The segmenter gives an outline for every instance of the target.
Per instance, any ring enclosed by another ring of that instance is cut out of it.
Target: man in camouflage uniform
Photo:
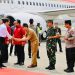
[[[44,69],[48,69],[51,70],[55,69],[56,59],[56,54],[55,56],[56,50],[56,39],[54,38],[57,38],[55,30],[53,26],[53,20],[49,20],[47,24],[48,24],[47,36],[46,45],[47,51],[47,55],[49,59],[49,66]]]

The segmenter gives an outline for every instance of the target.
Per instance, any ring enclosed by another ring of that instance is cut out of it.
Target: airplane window
[[[32,5],[32,2],[30,2],[30,5]]]
[[[61,4],[60,7],[61,9]]]
[[[42,6],[44,6],[44,3],[42,3]]]
[[[70,9],[70,6],[69,7]]]
[[[41,6],[41,3],[38,4]]]
[[[6,2],[9,3],[9,0]]]
[[[45,3],[45,4],[47,8],[47,3]]]
[[[68,9],[68,4],[67,7]]]
[[[38,5],[38,3],[36,2],[37,7]]]
[[[10,2],[13,4],[13,1]]]
[[[54,6],[55,7],[56,7],[55,3]]]
[[[58,8],[58,3],[57,6]]]
[[[28,2],[25,3],[28,5]]]
[[[22,2],[23,6],[25,4],[23,0]]]
[[[46,5],[47,7],[47,3],[45,3]]]
[[[49,6],[50,8],[50,3]]]
[[[53,7],[53,4],[51,4],[51,7]]]
[[[6,3],[6,0],[4,0],[4,3]]]
[[[20,1],[18,1],[18,4],[20,4]]]
[[[35,5],[35,2],[33,2],[33,5]]]
[[[13,0],[11,0],[12,5],[13,4]]]

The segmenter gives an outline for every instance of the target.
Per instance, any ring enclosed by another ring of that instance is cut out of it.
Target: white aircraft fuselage
[[[0,0],[0,13],[3,13],[1,14],[6,13],[13,13],[17,12],[15,13],[22,12],[27,12],[32,13],[45,12],[58,11],[64,10],[62,11],[67,10],[71,10],[75,9],[75,3],[66,2],[62,1],[57,1],[43,0]]]
[[[75,11],[75,3],[68,2],[62,1],[57,1],[43,0],[0,0],[0,16],[4,15],[2,16],[8,16],[8,18],[9,16],[11,23],[13,19],[14,22],[13,17],[15,19],[19,19],[23,22],[21,23],[27,22],[25,23],[29,23],[29,19],[32,18],[33,18],[35,23],[34,23],[36,27],[37,23],[40,23],[42,27],[42,32],[43,30],[42,34],[45,30],[46,32],[46,20],[45,22],[46,14],[48,18],[51,14],[52,16],[55,15],[53,16],[63,14],[74,13]],[[46,38],[46,34],[45,35],[44,33],[43,38]],[[13,24],[12,22],[11,24]]]

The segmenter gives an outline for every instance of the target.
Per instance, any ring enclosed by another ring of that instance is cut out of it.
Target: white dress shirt
[[[0,37],[8,37],[10,39],[13,37],[8,33],[5,23],[4,25],[4,23],[0,25]]]

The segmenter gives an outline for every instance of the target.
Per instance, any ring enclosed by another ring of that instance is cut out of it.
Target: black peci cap
[[[65,20],[65,24],[69,24],[71,27],[71,20]]]
[[[7,18],[3,18],[2,21],[4,23],[11,21]]]
[[[28,24],[27,23],[23,23],[23,27],[27,27],[28,29]]]
[[[30,19],[29,22],[34,22],[34,20],[32,19]]]

